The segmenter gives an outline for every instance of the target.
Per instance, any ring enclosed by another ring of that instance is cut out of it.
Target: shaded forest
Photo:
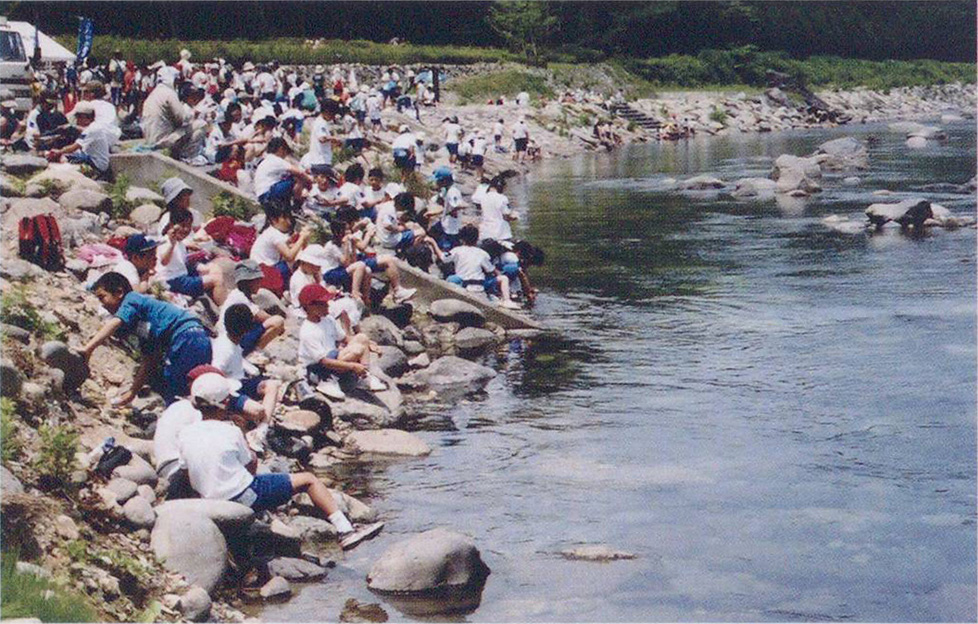
[[[751,44],[762,50],[783,51],[796,58],[822,54],[867,59],[931,59],[974,63],[976,55],[976,4],[972,1],[942,1],[778,2],[734,1],[726,2],[549,2],[546,7],[557,23],[545,44],[548,49],[575,54],[580,58],[597,60],[611,56],[654,57],[672,54],[694,54],[707,49],[722,49]],[[95,19],[96,34],[151,39],[261,39],[279,37],[358,39],[382,42],[397,37],[410,43],[502,47],[505,43],[487,23],[491,2],[126,2],[0,3],[0,10],[11,18],[37,22],[51,34],[70,34],[77,29],[77,15]]]

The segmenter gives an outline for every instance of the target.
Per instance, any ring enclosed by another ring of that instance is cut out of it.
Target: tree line
[[[351,39],[385,42],[394,38],[418,44],[508,47],[534,57],[549,51],[570,53],[585,61],[613,57],[647,58],[751,45],[762,51],[782,51],[795,58],[823,55],[868,59],[930,59],[974,63],[976,56],[976,3],[968,0],[936,1],[780,1],[731,0],[711,2],[291,2],[5,2],[2,9],[9,18],[37,22],[42,29],[57,35],[75,32],[79,15],[94,18],[97,34],[154,39],[261,39],[284,37]]]

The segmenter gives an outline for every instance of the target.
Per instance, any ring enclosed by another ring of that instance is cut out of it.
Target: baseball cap
[[[315,266],[321,267],[326,265],[329,261],[325,253],[325,249],[322,245],[316,244],[311,244],[302,250],[297,257],[297,260],[301,262],[306,262]]]
[[[186,191],[193,192],[193,191],[183,180],[178,177],[173,177],[164,181],[161,186],[161,190],[164,196],[164,200],[168,204],[177,198],[182,192]]]
[[[299,295],[299,305],[304,308],[316,303],[327,303],[335,296],[321,284],[310,284],[303,288]]]
[[[234,277],[235,283],[256,279],[262,279],[265,275],[257,262],[250,259],[239,262],[234,269]]]
[[[159,245],[159,241],[148,238],[142,233],[129,236],[126,241],[125,248],[125,255],[130,256],[148,251],[155,248]]]
[[[191,398],[198,404],[202,403],[219,407],[223,405],[235,390],[234,386],[240,387],[240,382],[226,378],[223,374],[212,372],[206,372],[195,379],[191,386]]]

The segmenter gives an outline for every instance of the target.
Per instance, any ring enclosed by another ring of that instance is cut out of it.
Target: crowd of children
[[[355,387],[366,392],[384,392],[388,383],[370,370],[379,348],[360,328],[360,320],[375,310],[384,287],[394,307],[409,301],[416,291],[403,285],[398,259],[514,310],[536,299],[527,270],[543,262],[543,251],[515,238],[510,225],[519,218],[505,195],[506,177],[485,175],[486,133],[464,131],[455,117],[444,119],[445,164],[435,169],[423,194],[407,191],[426,181],[416,172],[423,147],[408,125],[401,123],[391,149],[396,179],[356,158],[341,172],[333,167],[334,149],[360,150],[382,126],[382,110],[403,106],[406,92],[430,103],[432,96],[409,71],[404,85],[395,68],[386,69],[376,90],[357,85],[355,76],[334,73],[329,88],[321,67],[310,77],[276,65],[232,67],[222,61],[196,66],[182,53],[180,63],[139,69],[115,57],[108,65],[111,90],[106,93],[93,68],[74,78],[85,95],[77,104],[63,91],[45,90],[12,147],[32,149],[90,167],[96,176],[112,176],[107,157],[122,128],[135,120],[152,146],[166,145],[192,162],[200,159],[249,172],[254,196],[263,210],[259,219],[226,226],[222,237],[215,226],[222,217],[208,221],[192,207],[193,189],[177,176],[160,185],[165,207],[156,232],[132,235],[118,244],[125,257],[88,286],[101,303],[107,320],[79,350],[86,360],[110,341],[129,342],[143,354],[129,387],[112,403],[126,406],[147,386],[162,395],[166,406],[154,432],[158,475],[168,480],[170,496],[192,495],[240,502],[258,510],[274,508],[304,490],[336,527],[345,549],[379,532],[381,525],[352,527],[321,482],[309,473],[286,475],[255,474],[256,456],[264,452],[268,431],[284,394],[282,381],[263,374],[248,356],[267,347],[292,327],[298,340],[296,362],[305,373],[305,384],[331,400],[342,400]],[[513,125],[514,159],[525,159],[530,134],[522,117]],[[454,179],[464,166],[474,169],[482,183],[467,200]],[[227,228],[256,228],[244,247],[228,245]],[[309,150],[298,156],[297,130],[309,124]],[[263,288],[279,296],[279,307],[258,296]],[[502,121],[493,130],[496,149],[502,149]],[[142,111],[127,120],[118,113]]]

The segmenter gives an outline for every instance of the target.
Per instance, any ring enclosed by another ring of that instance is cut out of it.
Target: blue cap
[[[441,181],[447,179],[451,179],[453,175],[451,169],[444,166],[442,166],[435,169],[430,179],[433,181]]]
[[[127,238],[125,246],[125,252],[127,256],[130,256],[154,249],[159,245],[158,241],[148,238],[143,234],[134,234]]]

